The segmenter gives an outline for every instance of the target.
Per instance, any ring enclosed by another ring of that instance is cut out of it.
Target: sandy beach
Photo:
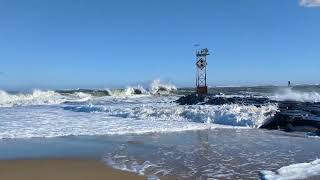
[[[20,179],[29,180],[58,180],[86,180],[91,179],[98,180],[119,179],[142,180],[147,178],[132,173],[120,171],[107,167],[102,163],[98,161],[94,160],[63,159],[43,159],[39,160],[0,160],[0,178],[10,180],[22,180]]]

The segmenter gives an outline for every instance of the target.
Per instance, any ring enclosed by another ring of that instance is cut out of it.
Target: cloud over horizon
[[[307,7],[320,7],[320,0],[300,0],[300,6]]]

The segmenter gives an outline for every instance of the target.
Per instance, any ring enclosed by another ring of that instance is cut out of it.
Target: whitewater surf
[[[276,118],[280,114],[282,118],[300,117],[318,120],[319,112],[320,87],[316,86],[297,87],[291,88],[271,86],[263,87],[222,87],[209,89],[210,97],[185,98],[194,93],[193,88],[177,88],[171,84],[163,83],[157,80],[145,87],[139,85],[118,89],[108,89],[35,90],[28,92],[16,92],[0,91],[0,151],[6,152],[11,146],[20,147],[17,151],[4,154],[0,154],[0,158],[34,157],[34,154],[25,153],[27,147],[38,146],[37,151],[44,156],[53,157],[70,156],[69,152],[74,155],[93,156],[102,160],[107,165],[120,169],[146,175],[151,178],[158,178],[164,176],[173,176],[179,179],[196,179],[219,178],[243,179],[260,177],[263,169],[264,177],[277,177],[273,172],[283,167],[302,162],[310,162],[318,158],[320,142],[317,133],[303,131],[288,133],[276,130],[268,131],[259,129],[272,119]],[[308,147],[308,153],[302,152],[303,147]],[[38,144],[46,144],[45,149]]]

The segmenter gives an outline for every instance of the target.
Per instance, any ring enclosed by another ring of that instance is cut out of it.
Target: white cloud
[[[304,7],[320,7],[320,0],[300,0],[300,5]]]

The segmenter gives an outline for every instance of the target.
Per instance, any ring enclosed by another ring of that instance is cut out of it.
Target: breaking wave
[[[148,93],[149,92],[142,87],[143,86],[137,85],[139,86],[132,87],[128,87],[125,89],[119,89],[110,91],[110,95],[116,97],[123,97],[137,95],[147,95]]]
[[[61,90],[55,91],[58,93],[65,96],[72,96],[80,94],[86,95],[90,95],[92,97],[96,97],[111,96],[112,92],[108,89],[73,89],[75,90],[71,89],[73,90]]]
[[[60,104],[66,102],[81,102],[90,100],[92,97],[92,95],[86,93],[80,92],[76,92],[67,96],[54,91],[49,91],[35,90],[31,93],[21,94],[23,93],[17,94],[11,94],[0,90],[0,107],[8,107],[19,106],[40,105],[53,105]]]
[[[4,91],[0,91],[0,107],[9,107],[16,106],[31,105],[35,105],[54,104],[59,104],[66,101],[66,99],[61,95],[60,94],[53,91],[48,91],[34,90],[32,93],[28,94],[10,94]]]
[[[176,86],[175,86],[171,84],[167,84],[163,83],[159,80],[154,80],[151,84],[149,88],[144,88],[144,87],[140,85],[136,86],[130,86],[125,89],[119,89],[110,91],[110,95],[116,97],[120,97],[138,95],[146,95],[165,94],[169,94],[172,92],[177,90]]]
[[[70,110],[76,112],[85,112],[89,113],[100,112],[104,113],[109,116],[115,117],[141,119],[151,121],[181,121],[214,124],[237,126],[248,127],[253,127],[257,128],[261,126],[267,119],[271,118],[275,114],[278,109],[277,105],[271,104],[259,107],[253,106],[248,106],[235,104],[214,106],[210,105],[184,106],[177,106],[176,104],[166,105],[160,105],[154,106],[150,105],[146,105],[130,107],[121,106],[121,107],[98,105],[69,106],[64,107],[65,110]]]
[[[35,90],[31,93],[26,93],[12,94],[5,91],[0,90],[0,107],[26,106],[31,105],[50,105],[61,104],[67,102],[82,102],[91,100],[94,98],[109,96],[116,97],[125,97],[139,95],[168,94],[177,89],[174,85],[170,85],[161,83],[160,80],[154,80],[150,86],[147,90],[143,87],[139,85],[137,86],[128,87],[124,89],[115,89],[111,90],[107,89],[85,89],[63,90],[52,91],[52,90],[47,91],[39,90]]]
[[[273,100],[280,101],[293,101],[310,102],[320,102],[320,94],[317,92],[303,92],[295,91],[290,88],[285,88],[287,89],[283,89],[271,96],[269,98]]]
[[[176,86],[175,86],[171,84],[164,84],[160,82],[162,81],[158,80],[154,80],[151,84],[150,88],[150,92],[153,93],[169,93],[169,92],[177,90]]]
[[[0,109],[0,119],[4,120],[0,128],[0,138],[20,138],[43,137],[51,137],[77,135],[101,135],[126,134],[163,133],[220,128],[257,128],[263,124],[267,119],[272,117],[277,110],[277,106],[272,104],[259,107],[233,104],[231,105],[218,105],[220,106],[206,105],[180,106],[175,103],[163,102],[158,100],[167,97],[143,97],[132,100],[125,98],[108,104],[94,105],[80,105],[83,103],[70,104],[66,104],[62,106],[48,106],[13,108],[6,108]]]

